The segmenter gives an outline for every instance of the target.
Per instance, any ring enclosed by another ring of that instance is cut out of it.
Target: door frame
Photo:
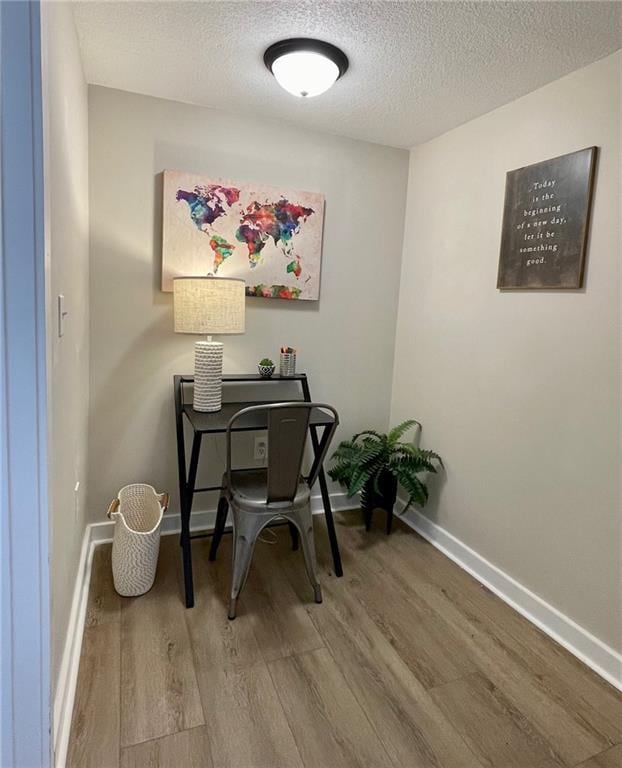
[[[0,171],[0,410],[1,610],[2,628],[0,765],[47,768],[51,765],[50,710],[50,641],[49,542],[47,448],[46,320],[43,153],[40,12],[39,0],[0,4]]]

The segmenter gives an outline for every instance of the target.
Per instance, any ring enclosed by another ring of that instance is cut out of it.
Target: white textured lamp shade
[[[173,282],[174,306],[174,331],[180,333],[208,335],[215,334],[239,334],[245,331],[245,281],[240,279],[205,276],[203,277],[176,277]]]
[[[245,331],[245,282],[239,279],[207,277],[176,277],[173,282],[174,308],[174,331],[180,333],[208,335],[208,340],[195,342],[194,400],[193,404],[194,410],[206,412],[217,411],[222,407],[222,382],[223,342],[211,341],[211,334],[239,334]]]

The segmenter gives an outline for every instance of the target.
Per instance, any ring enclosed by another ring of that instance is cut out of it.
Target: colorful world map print
[[[175,171],[164,171],[163,210],[162,291],[172,291],[172,279],[177,276],[214,274],[221,276],[245,279],[247,295],[265,298],[317,300],[319,295],[324,204],[324,195],[270,186],[232,182]]]

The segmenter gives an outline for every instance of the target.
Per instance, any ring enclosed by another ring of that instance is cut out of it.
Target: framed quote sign
[[[507,173],[497,288],[502,289],[576,289],[582,287],[594,181],[597,147],[592,147],[511,171]]]

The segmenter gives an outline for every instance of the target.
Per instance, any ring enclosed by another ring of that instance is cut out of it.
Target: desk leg
[[[327,484],[326,478],[323,466],[320,468],[318,476],[323,504],[328,534],[334,566],[334,570],[337,577],[343,577],[343,571],[339,548]],[[317,432],[317,427],[310,426],[310,430],[312,445],[315,457],[319,456],[319,442]],[[307,379],[301,380],[303,395],[306,402],[311,402],[310,392]]]
[[[318,476],[325,514],[327,528],[333,560],[335,573],[337,577],[343,577],[343,571],[338,543],[327,484],[326,477],[322,466]],[[312,436],[312,440],[317,446],[317,434],[314,441]]]
[[[189,532],[189,521],[192,503],[188,507],[188,486],[187,481],[183,418],[182,390],[183,384],[177,381],[174,389],[178,466],[180,511],[181,523],[180,545],[182,549],[182,562],[184,574],[186,607],[191,607],[193,603],[193,595],[191,554]]]
[[[194,607],[194,599],[190,529],[190,522],[193,500],[201,443],[201,433],[194,433],[188,478],[182,503],[181,518],[181,539],[183,563],[186,608]]]
[[[177,447],[178,467],[179,496],[180,502],[180,514],[182,518],[185,503],[186,485],[186,466],[183,419],[182,392],[183,383],[176,383],[174,390]],[[180,547],[182,544],[181,535],[180,537]]]

